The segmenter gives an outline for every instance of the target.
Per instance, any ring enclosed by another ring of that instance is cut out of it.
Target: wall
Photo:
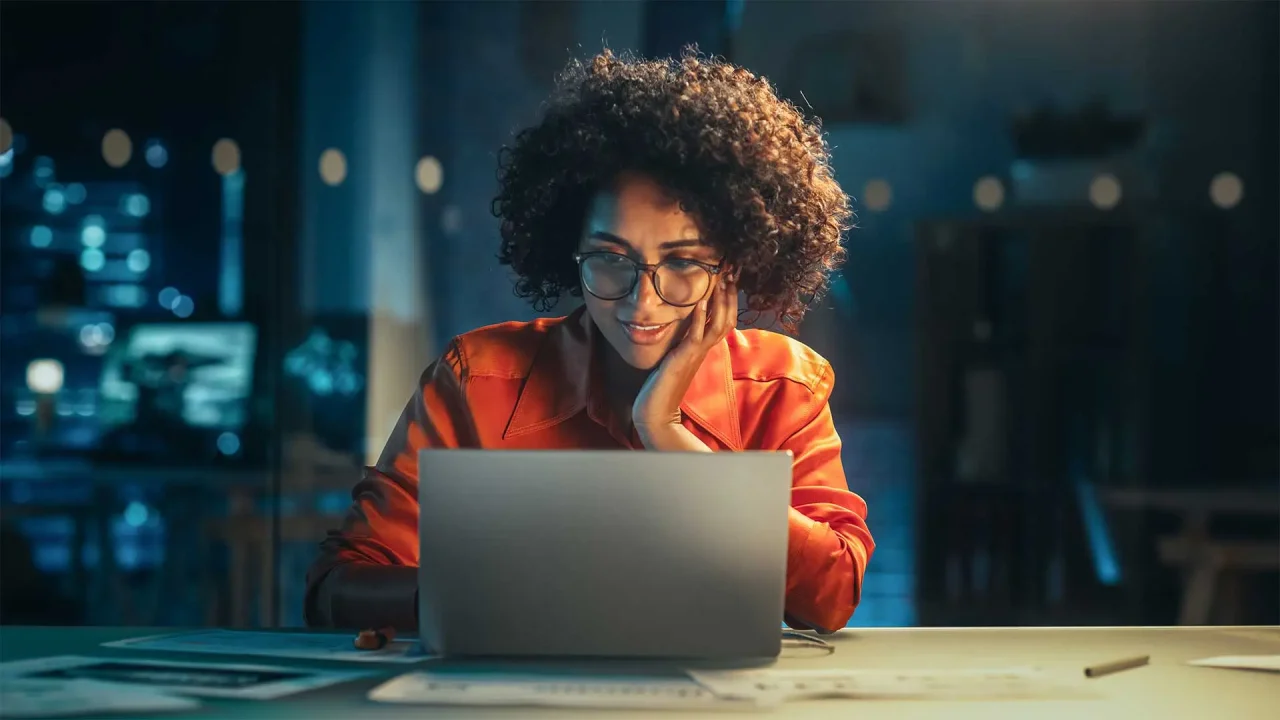
[[[974,180],[986,174],[1006,175],[1015,156],[1006,131],[1010,114],[1048,101],[1070,106],[1102,96],[1119,112],[1145,112],[1155,123],[1145,152],[1161,169],[1165,202],[1208,207],[1208,178],[1226,168],[1239,173],[1247,184],[1274,182],[1265,175],[1275,156],[1256,153],[1267,103],[1274,107],[1274,88],[1266,85],[1264,64],[1257,62],[1263,44],[1275,42],[1261,3],[1084,3],[988,2],[914,3],[813,3],[804,14],[785,2],[747,1],[734,59],[767,76],[781,77],[790,53],[817,31],[900,32],[906,46],[909,120],[900,126],[827,126],[839,179],[856,198],[870,178],[886,179],[893,188],[892,204],[885,213],[859,210],[858,229],[850,238],[850,258],[845,274],[849,287],[844,330],[856,338],[847,348],[857,386],[850,403],[861,413],[903,417],[912,406],[913,223],[920,218],[975,213],[971,199]]]
[[[432,255],[438,264],[438,285],[434,290],[438,342],[486,324],[531,318],[537,315],[526,302],[512,295],[509,271],[497,263],[498,223],[489,210],[496,191],[497,152],[520,128],[536,120],[538,107],[549,91],[556,69],[573,57],[597,52],[606,44],[617,51],[635,47],[639,39],[639,3],[498,3],[450,3],[447,14],[451,93],[441,104],[452,116],[443,199],[449,209],[448,232],[441,242],[433,244]],[[549,315],[565,313],[573,304],[566,301]],[[539,30],[540,22],[556,27],[547,35]]]
[[[879,545],[866,579],[866,598],[854,624],[913,623],[914,466],[915,222],[928,218],[977,215],[972,198],[974,181],[989,174],[1007,178],[1016,155],[1006,132],[1011,114],[1049,101],[1069,108],[1100,96],[1118,112],[1143,113],[1153,124],[1138,161],[1158,173],[1158,209],[1167,215],[1168,242],[1160,254],[1157,323],[1167,355],[1187,358],[1182,365],[1162,361],[1153,385],[1161,400],[1161,429],[1152,440],[1168,458],[1159,466],[1186,468],[1177,451],[1196,447],[1201,413],[1188,396],[1221,397],[1229,375],[1202,358],[1196,367],[1196,349],[1252,367],[1246,384],[1275,373],[1275,342],[1261,342],[1252,353],[1243,347],[1203,351],[1222,334],[1194,326],[1198,276],[1194,269],[1206,243],[1232,241],[1229,281],[1275,298],[1276,100],[1275,3],[828,2],[803,4],[747,0],[733,59],[777,81],[783,80],[788,57],[817,34],[844,31],[899,33],[905,48],[907,121],[899,125],[826,125],[837,176],[855,199],[859,225],[849,238],[849,262],[829,301],[806,324],[805,339],[831,359],[838,375],[836,404],[850,486],[868,500],[870,525]],[[1210,206],[1207,192],[1210,177],[1226,169],[1240,174],[1254,200],[1227,215]],[[864,185],[873,178],[888,180],[894,193],[888,210],[872,213],[861,202]],[[1207,214],[1236,234],[1202,237],[1175,219],[1184,213]],[[1247,322],[1274,339],[1275,302]],[[1201,374],[1204,387],[1196,394],[1175,380]],[[1274,426],[1274,390],[1258,406]],[[1225,402],[1204,417],[1235,409]],[[1218,315],[1200,323],[1223,322]],[[807,98],[792,97],[803,108]]]

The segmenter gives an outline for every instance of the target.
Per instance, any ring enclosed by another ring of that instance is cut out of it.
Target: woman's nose
[[[654,283],[655,279],[652,272],[642,270],[629,298],[633,304],[639,307],[650,305],[656,305],[662,302],[658,294]]]

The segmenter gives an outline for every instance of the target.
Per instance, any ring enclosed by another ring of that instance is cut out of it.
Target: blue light
[[[337,375],[335,385],[338,393],[344,396],[354,395],[359,390],[361,383],[361,378],[355,373],[347,369],[343,369]]]
[[[147,508],[143,503],[137,501],[133,501],[129,503],[124,512],[124,519],[126,524],[134,528],[139,528],[145,525],[149,516],[149,512]]]
[[[1088,480],[1078,476],[1075,480],[1077,499],[1084,521],[1087,540],[1092,557],[1096,576],[1100,583],[1109,586],[1118,585],[1121,579],[1121,568],[1110,533],[1106,518],[1103,512],[1094,487]]]
[[[64,192],[68,203],[75,205],[83,203],[87,196],[87,192],[85,186],[80,183],[70,183],[65,188]]]
[[[239,437],[235,433],[229,432],[223,432],[217,439],[217,447],[220,453],[224,455],[229,456],[236,454],[239,450],[241,445]]]
[[[194,303],[192,299],[184,295],[180,295],[174,302],[171,308],[172,312],[179,318],[186,318],[191,316],[194,311]]]
[[[81,254],[80,263],[83,269],[89,272],[95,272],[101,270],[105,265],[105,257],[101,250],[92,248],[84,250]]]
[[[106,241],[105,221],[100,215],[90,215],[83,219],[81,234],[81,241],[84,246],[88,248],[100,248]]]
[[[157,169],[164,167],[168,159],[167,151],[159,140],[153,139],[147,142],[145,153],[145,159],[148,165]]]
[[[741,25],[744,8],[745,0],[728,0],[725,5],[726,21],[728,28],[732,31],[737,31]]]
[[[286,372],[295,377],[301,377],[306,375],[309,371],[311,363],[309,357],[304,354],[299,350],[295,349],[287,354],[285,364]]]
[[[8,167],[12,165],[12,161],[15,153],[11,146],[9,149],[2,153],[0,153],[0,167]]]
[[[149,253],[144,249],[134,249],[127,255],[126,264],[129,270],[135,273],[145,273],[150,266],[151,260]]]
[[[116,558],[120,566],[126,569],[133,569],[138,565],[140,555],[137,543],[120,543],[116,549]]]
[[[37,186],[43,188],[54,180],[54,176],[55,166],[53,160],[45,156],[39,156],[33,162],[33,173]]]
[[[87,324],[81,328],[79,335],[81,344],[90,348],[96,346],[105,344],[105,339],[100,327],[96,324]]]
[[[49,213],[55,215],[61,214],[66,209],[67,203],[65,194],[61,188],[55,185],[51,185],[44,194],[42,203],[45,210]]]
[[[343,491],[331,491],[320,495],[316,501],[316,507],[321,513],[328,514],[339,514],[345,511],[351,504],[350,493]]]
[[[334,391],[334,379],[332,374],[325,370],[316,370],[309,375],[308,379],[308,383],[312,391],[319,396],[328,396]]]
[[[181,293],[176,288],[170,287],[165,287],[158,293],[158,301],[161,307],[172,310],[177,300],[181,297]]]
[[[125,195],[122,199],[122,211],[129,215],[138,218],[144,217],[150,213],[150,203],[148,197],[142,194]]]
[[[43,225],[38,225],[31,228],[30,235],[30,242],[33,247],[42,248],[50,247],[53,237],[52,230],[48,227]]]
[[[107,304],[118,307],[142,307],[145,303],[145,291],[141,286],[129,284],[107,286],[106,290]]]
[[[223,176],[222,203],[221,259],[218,291],[218,303],[221,313],[228,317],[238,316],[243,311],[244,278],[243,215],[245,179],[243,171],[237,170]]]

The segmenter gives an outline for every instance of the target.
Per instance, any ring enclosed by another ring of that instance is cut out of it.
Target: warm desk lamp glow
[[[51,359],[36,359],[27,366],[26,377],[27,386],[36,397],[36,440],[42,440],[50,430],[55,417],[55,394],[61,390],[64,380],[64,369],[61,363]]]

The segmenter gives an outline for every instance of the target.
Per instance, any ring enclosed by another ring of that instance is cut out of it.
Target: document
[[[1066,685],[1030,668],[1005,669],[949,670],[789,670],[764,669],[729,671],[690,670],[689,675],[702,686],[723,698],[751,699],[767,704],[796,700],[833,698],[1008,699],[1046,696],[1066,690]]]
[[[167,694],[153,689],[125,686],[88,680],[75,680],[4,678],[0,680],[0,718],[33,718],[60,717],[91,714],[97,716],[112,713],[152,713],[185,711],[197,708],[201,705],[197,700]]]
[[[1188,664],[1195,666],[1234,669],[1280,672],[1280,655],[1252,655],[1248,656],[1222,656],[1192,660]]]
[[[382,684],[369,693],[369,700],[387,703],[468,706],[528,706],[605,709],[682,710],[715,710],[752,709],[761,705],[752,698],[722,698],[678,672],[665,675],[634,676],[580,673],[464,672],[432,671],[405,674]]]
[[[298,669],[238,664],[173,662],[160,660],[71,656],[55,656],[0,663],[0,686],[16,680],[76,681],[81,680],[190,696],[268,700],[356,679],[371,674],[367,671]]]
[[[200,653],[228,655],[376,663],[414,663],[429,659],[429,655],[423,654],[416,639],[394,640],[381,650],[358,650],[353,645],[355,636],[351,634],[323,633],[301,633],[238,631],[214,629],[203,631],[142,637],[104,643],[104,647],[124,648],[152,651]]]

